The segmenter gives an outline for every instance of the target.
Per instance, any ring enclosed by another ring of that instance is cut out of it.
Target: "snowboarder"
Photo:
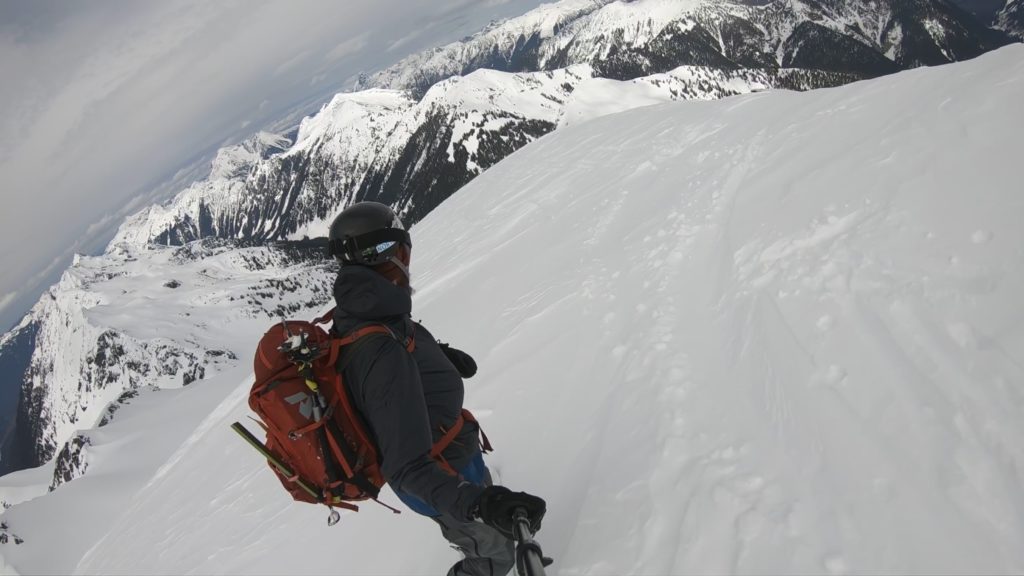
[[[333,330],[340,337],[366,324],[385,324],[394,335],[363,338],[337,360],[354,404],[371,433],[379,451],[383,475],[398,497],[411,509],[436,521],[444,537],[464,554],[464,558],[449,569],[448,576],[467,575],[504,576],[515,564],[513,516],[517,509],[525,509],[533,532],[539,529],[547,506],[542,498],[494,485],[482,456],[479,426],[471,416],[463,419],[463,377],[470,377],[477,368],[470,355],[438,342],[424,326],[411,320],[410,256],[412,239],[390,207],[376,202],[359,202],[339,213],[329,228],[329,251],[342,264],[333,289],[336,302]],[[431,453],[431,446],[447,434],[455,438],[437,459]]]

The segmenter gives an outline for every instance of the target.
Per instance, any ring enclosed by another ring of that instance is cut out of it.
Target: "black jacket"
[[[408,289],[396,286],[371,269],[360,266],[346,266],[341,269],[334,286],[336,305],[333,329],[337,335],[344,335],[361,326],[377,323],[387,325],[398,339],[384,335],[366,338],[342,354],[339,364],[355,407],[363,417],[378,447],[384,477],[394,489],[416,496],[440,512],[461,519],[469,519],[469,511],[483,490],[443,471],[429,455],[431,447],[456,420],[461,413],[464,394],[463,381],[434,338],[423,326],[411,321],[411,297]],[[467,422],[456,440],[443,454],[455,470],[461,469],[479,453],[476,424]],[[410,355],[402,342],[411,332],[416,340],[415,351]]]

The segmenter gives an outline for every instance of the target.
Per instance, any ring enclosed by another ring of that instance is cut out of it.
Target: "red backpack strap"
[[[341,338],[336,338],[332,340],[330,353],[328,360],[328,365],[334,365],[338,358],[341,348],[354,343],[364,337],[376,333],[390,335],[394,340],[399,340],[398,336],[389,328],[382,324],[374,324],[365,326],[347,334]],[[409,353],[413,352],[416,346],[415,335],[415,324],[410,322],[410,331],[409,335],[403,342],[404,346]]]
[[[377,333],[389,335],[395,337],[394,333],[384,325],[369,325],[352,332],[341,338],[336,338],[332,339],[330,353],[328,360],[328,364],[333,366],[336,362],[342,348],[351,344],[368,335]]]
[[[332,307],[328,312],[316,319],[311,322],[314,324],[326,324],[330,322],[333,318],[336,307]]]
[[[454,424],[445,433],[432,447],[430,453],[431,458],[435,459],[440,467],[454,476],[456,472],[443,456],[442,452],[450,446],[461,431],[466,421],[476,423],[481,439],[481,452],[486,453],[492,452],[493,448],[476,419],[469,410],[463,409]]]
[[[493,452],[494,450],[478,421],[469,410],[463,409],[461,416],[465,421],[471,422],[476,424],[481,438],[481,449],[483,453]]]
[[[458,474],[453,467],[447,461],[442,454],[445,449],[452,444],[464,425],[465,421],[461,413],[454,424],[446,431],[444,436],[435,443],[432,447],[430,453],[431,458],[437,461],[438,465],[446,472],[454,476]]]

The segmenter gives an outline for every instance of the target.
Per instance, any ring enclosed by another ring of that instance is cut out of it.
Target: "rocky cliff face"
[[[996,16],[994,27],[1003,31],[1019,41],[1024,41],[1024,0],[1008,0],[1003,8]]]
[[[13,470],[22,469],[33,465],[35,458],[32,448],[32,440],[24,426],[19,428],[16,424],[26,418],[22,411],[27,403],[22,395],[22,385],[25,379],[36,344],[37,323],[28,319],[0,339],[0,397],[4,400],[0,404],[0,418],[2,434],[0,438],[0,475]]]

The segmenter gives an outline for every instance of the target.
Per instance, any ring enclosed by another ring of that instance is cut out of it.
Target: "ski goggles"
[[[386,262],[396,255],[403,244],[411,248],[412,244],[408,232],[399,228],[386,228],[358,236],[332,241],[330,247],[331,255],[339,256],[345,261],[368,265],[374,265]]]

